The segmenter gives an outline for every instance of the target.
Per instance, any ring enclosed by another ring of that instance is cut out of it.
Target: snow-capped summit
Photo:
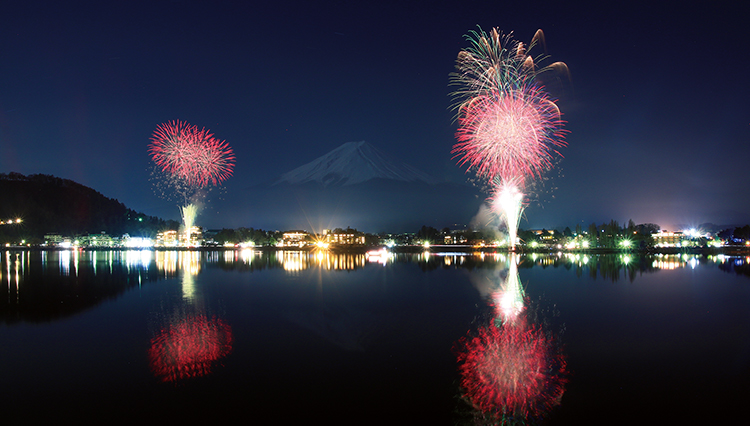
[[[283,174],[276,184],[282,183],[297,184],[312,182],[316,182],[326,186],[331,184],[346,185],[352,185],[375,179],[383,179],[410,182],[420,182],[432,184],[437,181],[425,173],[394,158],[378,150],[370,144],[364,141],[346,143],[309,163]]]

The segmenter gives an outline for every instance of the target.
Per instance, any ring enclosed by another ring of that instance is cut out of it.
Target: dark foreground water
[[[382,262],[362,255],[235,251],[196,252],[106,251],[2,251],[0,278],[0,424],[238,424],[492,424],[725,424],[745,418],[750,380],[750,280],[745,257],[521,256],[515,259],[502,255],[391,255]]]

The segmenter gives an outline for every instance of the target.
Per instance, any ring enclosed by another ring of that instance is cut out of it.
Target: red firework
[[[232,175],[235,159],[232,150],[226,142],[216,139],[210,131],[181,121],[172,121],[167,123],[160,124],[152,135],[149,150],[154,162],[164,171],[192,186],[204,187],[210,184],[218,185]]]
[[[218,318],[210,319],[204,315],[192,315],[187,318],[171,324],[152,339],[149,354],[152,370],[157,377],[166,382],[181,379],[204,376],[210,373],[215,363],[231,352],[233,340],[231,327]]]
[[[475,168],[479,176],[485,177],[491,181],[498,177],[503,181],[526,176],[538,176],[551,167],[552,154],[560,154],[553,147],[565,146],[563,125],[558,108],[541,89],[531,86],[525,86],[515,90],[504,92],[495,92],[489,95],[478,96],[462,107],[458,118],[459,126],[456,135],[458,142],[451,151],[459,160],[460,165],[468,164],[470,169]]]
[[[567,381],[564,359],[552,340],[539,328],[523,324],[497,327],[492,325],[480,329],[475,337],[468,339],[464,338],[460,343],[461,347],[458,357],[459,367],[462,377],[462,386],[468,398],[479,411],[506,420],[513,419],[518,420],[541,417],[553,407],[559,404]]]

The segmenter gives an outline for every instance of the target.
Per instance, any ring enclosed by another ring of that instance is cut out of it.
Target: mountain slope
[[[276,183],[301,184],[311,182],[316,182],[325,186],[332,185],[354,185],[374,179],[383,179],[407,182],[418,182],[433,184],[437,181],[425,173],[394,158],[378,150],[366,141],[346,143],[324,155],[306,164],[284,174]]]

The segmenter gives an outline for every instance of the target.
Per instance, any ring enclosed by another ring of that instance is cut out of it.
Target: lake
[[[734,256],[652,255],[421,253],[374,256],[290,251],[62,251],[4,250],[1,254],[0,283],[0,416],[3,424],[82,423],[200,424],[225,423],[297,424],[599,424],[728,423],[744,415],[750,380],[750,258]]]

